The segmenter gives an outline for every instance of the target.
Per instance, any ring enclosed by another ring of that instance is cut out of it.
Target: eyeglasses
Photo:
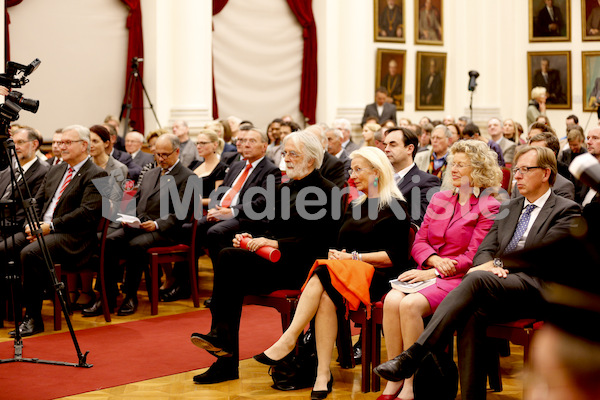
[[[472,166],[471,165],[471,164],[454,163],[452,162],[448,164],[449,168],[453,168],[456,167],[460,169],[461,169]]]
[[[361,172],[366,170],[367,169],[373,169],[369,167],[365,168],[362,168],[358,167],[355,169],[349,169],[348,172],[351,177],[353,173],[357,175],[361,173]]]
[[[255,139],[254,138],[250,139],[245,139],[241,138],[243,139],[237,139],[236,144],[238,143],[242,143],[242,144],[247,142],[253,145],[259,142]]]
[[[14,141],[14,144],[20,146],[25,145],[23,144],[31,142],[34,140],[17,140],[19,141]]]
[[[83,142],[83,140],[67,140],[65,141],[59,141],[55,142],[59,147],[63,146],[67,147],[71,146],[72,143],[81,142]]]
[[[196,144],[198,147],[203,146],[205,146],[213,142],[197,142]]]
[[[155,156],[160,159],[166,159],[178,150],[176,149],[170,153],[166,154],[162,153],[156,153]]]
[[[515,174],[519,171],[522,175],[526,175],[529,171],[534,169],[543,168],[539,166],[534,166],[528,167],[525,166],[521,167],[516,167],[512,169],[513,174]]]
[[[282,158],[284,158],[287,156],[289,156],[291,158],[298,158],[302,156],[302,155],[294,151],[288,151],[290,152],[283,151],[281,154]]]

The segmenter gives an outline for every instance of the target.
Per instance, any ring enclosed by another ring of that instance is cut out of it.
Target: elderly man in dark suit
[[[194,377],[194,382],[200,384],[216,383],[238,378],[239,355],[239,326],[244,296],[248,294],[266,294],[279,289],[299,289],[315,259],[326,257],[329,243],[335,238],[335,227],[331,215],[334,185],[322,177],[318,170],[322,159],[322,144],[314,135],[305,131],[299,131],[286,136],[284,140],[284,156],[290,181],[279,185],[275,193],[275,215],[259,230],[255,224],[248,224],[254,234],[244,233],[236,235],[232,245],[236,248],[224,248],[220,253],[215,275],[211,310],[212,316],[211,329],[208,334],[192,333],[191,340],[195,345],[208,351],[219,359],[207,371]],[[281,259],[273,264],[254,253],[263,246],[270,246],[281,250]],[[240,249],[240,239],[249,238],[248,251]],[[303,202],[300,193],[305,193],[307,198]],[[315,218],[306,218],[308,214]]]
[[[142,151],[142,147],[144,140],[144,136],[140,132],[132,131],[128,132],[125,138],[125,147],[127,151],[131,156],[134,162],[141,167],[143,167],[154,162],[154,158],[152,154]]]
[[[129,178],[135,181],[137,181],[141,171],[142,167],[135,163],[132,158],[130,154],[124,151],[119,150],[113,147],[113,137],[117,137],[117,132],[114,126],[110,124],[103,124],[103,126],[107,128],[111,136],[111,140],[107,149],[106,150],[107,154],[127,166]]]
[[[376,90],[375,97],[375,102],[366,106],[361,123],[362,127],[370,117],[378,119],[378,124],[382,125],[386,120],[392,120],[396,125],[396,106],[392,103],[388,103],[387,100],[389,95],[388,90],[384,87],[380,87]]]
[[[473,261],[474,265],[458,287],[451,292],[442,302],[424,331],[415,344],[399,356],[375,368],[375,372],[388,380],[399,381],[413,375],[420,362],[428,351],[439,352],[447,343],[446,339],[456,330],[458,331],[458,350],[462,400],[486,398],[486,376],[485,357],[486,327],[489,321],[507,321],[523,318],[538,318],[541,302],[541,280],[528,274],[526,270],[519,270],[519,264],[504,262],[504,258],[512,252],[551,242],[569,234],[572,225],[582,210],[579,205],[552,193],[551,188],[557,174],[556,159],[551,150],[541,147],[525,146],[515,154],[515,178],[523,197],[512,200],[502,207],[493,226],[482,242]]]
[[[165,190],[166,186],[172,182],[176,185],[180,201],[183,196],[189,177],[193,175],[192,171],[183,166],[179,158],[179,140],[174,134],[164,134],[156,140],[156,156],[158,163],[158,167],[152,169],[146,173],[135,196],[137,217],[140,221],[139,228],[126,224],[107,236],[107,265],[106,278],[108,305],[111,309],[115,306],[117,293],[117,280],[116,273],[119,256],[126,259],[125,297],[118,311],[118,316],[132,315],[137,309],[138,304],[137,291],[140,284],[143,270],[148,264],[147,248],[168,245],[178,238],[178,232],[185,220],[178,219],[175,213],[173,202],[169,200],[167,215],[161,215],[161,190]],[[91,309],[84,310],[84,315],[93,315],[102,313],[101,304],[97,302]]]
[[[566,102],[565,96],[563,92],[562,84],[560,78],[560,72],[555,69],[550,69],[549,59],[543,57],[540,63],[540,69],[536,70],[534,74],[532,87],[542,87],[546,88],[547,94],[547,103],[554,104],[560,104]]]
[[[565,23],[560,8],[553,5],[553,0],[544,0],[545,5],[540,10],[537,15],[536,28],[536,36],[560,36]]]
[[[394,127],[389,130],[385,139],[385,152],[392,165],[395,173],[394,176],[400,190],[407,202],[407,207],[413,222],[420,226],[422,222],[429,204],[429,200],[434,193],[440,190],[440,179],[426,172],[420,170],[414,162],[413,158],[417,152],[418,144],[418,138],[416,134],[408,128],[400,127]],[[419,203],[412,203],[415,199],[419,199]],[[414,190],[418,191],[418,195],[413,194]]]
[[[49,170],[36,195],[37,205],[40,217],[40,230],[53,261],[70,267],[77,268],[86,264],[91,256],[97,240],[96,230],[101,214],[101,197],[92,180],[106,176],[106,172],[94,164],[89,155],[90,131],[83,126],[73,125],[63,130],[60,146],[63,163],[53,167]],[[44,330],[41,314],[44,287],[48,285],[48,277],[47,266],[39,243],[28,225],[15,239],[15,250],[28,243],[20,252],[20,257],[24,275],[23,297],[26,308],[26,313],[23,321],[19,328],[21,336],[29,336]]]

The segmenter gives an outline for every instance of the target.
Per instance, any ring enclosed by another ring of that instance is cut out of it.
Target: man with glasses
[[[142,147],[144,140],[144,136],[140,132],[132,131],[128,132],[125,138],[125,147],[127,152],[132,156],[133,162],[142,167],[143,167],[154,162],[154,158],[152,154],[142,151]]]
[[[523,197],[512,200],[502,207],[493,226],[482,242],[473,261],[473,265],[459,286],[448,294],[437,309],[425,330],[414,345],[397,357],[375,368],[375,372],[388,380],[399,381],[413,375],[426,353],[443,351],[454,331],[458,331],[458,356],[462,399],[486,399],[486,328],[489,322],[502,322],[525,318],[538,318],[543,301],[541,295],[541,281],[524,270],[519,270],[520,265],[504,258],[513,252],[549,243],[568,235],[581,210],[580,206],[572,201],[555,195],[551,190],[557,174],[556,159],[551,150],[541,147],[525,146],[515,154],[514,172],[518,187]]]
[[[196,147],[190,139],[189,134],[189,128],[187,122],[182,120],[174,122],[172,129],[173,133],[177,136],[180,141],[180,152],[179,158],[185,168],[189,167],[192,162],[196,160],[201,160]]]
[[[177,187],[180,201],[183,196],[188,179],[193,173],[183,165],[179,158],[179,140],[174,134],[163,134],[156,141],[156,157],[158,166],[147,172],[135,196],[136,206],[136,215],[140,222],[139,227],[124,223],[122,227],[107,236],[107,264],[106,277],[107,295],[109,303],[107,306],[111,309],[116,305],[118,259],[124,257],[126,261],[125,297],[116,315],[123,316],[134,314],[138,305],[137,291],[141,281],[142,272],[148,264],[147,248],[169,245],[178,239],[181,227],[185,220],[178,219],[175,214],[173,202],[169,200],[167,215],[161,215],[161,189],[165,190],[166,181],[173,181]],[[84,315],[102,315],[101,303],[97,303],[93,308],[84,310]]]
[[[444,176],[449,170],[447,167],[447,160],[449,145],[449,140],[452,136],[452,132],[444,125],[439,124],[435,127],[431,133],[431,150],[418,152],[415,156],[415,163],[420,170],[427,172],[437,177],[443,181]]]
[[[36,195],[37,214],[40,218],[40,229],[53,262],[75,269],[86,265],[92,255],[97,240],[96,231],[101,214],[101,197],[92,180],[107,176],[106,172],[94,164],[89,155],[90,132],[88,128],[78,125],[73,125],[63,129],[60,145],[63,162],[49,170]],[[41,248],[30,226],[25,226],[24,230],[15,237],[14,247],[6,249],[10,252],[24,246],[20,253],[20,257],[23,270],[23,297],[26,309],[26,314],[19,328],[21,336],[29,336],[43,331],[44,327],[41,315],[44,288],[48,287],[48,272]],[[5,254],[0,244],[0,254]]]

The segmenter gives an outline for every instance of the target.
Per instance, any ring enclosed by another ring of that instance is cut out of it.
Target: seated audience
[[[347,169],[346,170],[343,162],[330,154],[326,150],[328,145],[328,141],[324,131],[319,125],[312,125],[305,130],[313,134],[321,141],[324,153],[322,163],[319,169],[320,174],[326,179],[330,181],[340,188],[345,186],[349,178]]]
[[[221,149],[217,149],[217,154],[220,154],[226,152],[236,151],[236,146],[231,143],[231,130],[228,123],[223,121],[216,121],[216,120],[207,124],[205,127],[207,129],[213,130],[224,143]]]
[[[369,123],[371,124],[365,124],[363,127],[362,136],[363,134],[364,142],[363,147],[366,146],[375,146],[375,132],[381,129],[381,125],[375,124]]]
[[[424,331],[413,345],[397,357],[375,368],[375,372],[388,380],[399,381],[411,377],[427,352],[442,352],[453,332],[458,331],[458,358],[461,393],[463,399],[486,399],[486,328],[488,321],[508,321],[523,318],[536,318],[540,316],[541,294],[541,281],[533,277],[525,270],[519,270],[519,263],[504,261],[506,256],[512,252],[552,242],[569,234],[572,224],[580,215],[580,205],[552,193],[551,188],[557,175],[556,160],[551,150],[541,147],[525,146],[516,153],[514,161],[515,178],[524,197],[519,197],[502,206],[497,219],[479,247],[473,261],[474,265],[456,288],[449,293],[440,304]]]
[[[503,159],[506,164],[512,164],[513,159],[516,148],[516,144],[514,142],[510,141],[504,137],[500,119],[496,118],[493,118],[488,121],[488,132],[491,136],[491,140],[493,141],[500,147]]]
[[[393,171],[387,158],[379,149],[365,147],[352,153],[352,178],[363,195],[352,203],[343,218],[337,241],[337,249],[329,249],[328,261],[322,260],[316,262],[306,282],[293,320],[290,326],[277,342],[263,353],[254,357],[257,361],[269,365],[276,365],[294,349],[298,337],[308,323],[315,317],[315,333],[318,363],[316,380],[313,389],[313,398],[324,399],[332,389],[333,379],[330,371],[331,355],[337,334],[338,318],[344,318],[348,308],[356,309],[361,302],[351,303],[352,296],[356,296],[364,302],[377,301],[389,290],[389,281],[407,268],[409,220],[404,213],[408,212],[406,204],[393,179]],[[340,273],[349,268],[352,272],[347,280]],[[376,219],[368,216],[375,208],[378,212]],[[355,263],[350,260],[359,260],[363,263]]]
[[[515,121],[511,119],[505,119],[503,122],[502,129],[502,133],[505,139],[512,141],[514,143],[521,144],[518,142],[519,138],[517,132],[517,127],[516,129]]]
[[[587,153],[587,150],[584,145],[585,137],[581,130],[572,128],[574,129],[570,129],[567,135],[568,146],[569,148],[562,151],[558,157],[558,161],[564,163],[567,167],[570,165],[574,158],[582,154]]]
[[[284,156],[290,181],[281,184],[276,192],[275,217],[267,221],[263,230],[255,224],[248,224],[255,234],[244,233],[236,235],[233,242],[234,248],[223,249],[214,268],[214,285],[211,308],[212,318],[211,329],[208,334],[193,333],[191,339],[195,345],[210,352],[217,360],[207,371],[194,377],[194,382],[201,384],[217,383],[238,378],[239,354],[239,326],[244,296],[248,294],[267,294],[279,289],[299,289],[315,259],[326,257],[328,246],[335,234],[336,227],[330,213],[333,205],[332,192],[335,186],[318,172],[323,154],[322,143],[311,133],[300,131],[291,134],[284,139]],[[281,250],[281,259],[274,263],[262,258],[254,253],[263,246],[269,246]],[[249,239],[246,250],[239,248],[241,238]],[[301,204],[299,193],[308,191],[305,204]],[[317,206],[314,201],[322,192],[326,196]],[[324,212],[320,218],[305,218],[304,213],[313,215]],[[281,197],[283,191],[289,192],[286,200]]]
[[[123,151],[113,148],[114,142],[117,136],[117,132],[112,124],[102,124],[108,130],[111,137],[111,140],[106,149],[107,154],[117,160],[126,165],[128,170],[128,175],[131,180],[137,181],[139,176],[141,172],[142,167],[135,163],[132,158],[127,152]]]
[[[546,111],[547,92],[545,87],[539,86],[533,88],[531,92],[531,99],[528,104],[527,113],[527,126],[529,126],[535,122],[540,115],[545,115]]]
[[[396,126],[396,108],[395,104],[387,102],[388,90],[384,87],[380,87],[376,90],[375,97],[375,102],[366,106],[361,123],[361,127],[365,125],[369,117],[373,117],[377,118],[377,123],[380,125],[387,120],[392,120]]]
[[[499,166],[505,166],[505,162],[503,156],[502,151],[499,145],[495,141],[491,140],[487,141],[482,137],[478,126],[472,123],[467,125],[463,131],[463,138],[468,139],[479,140],[487,143],[489,147],[497,153],[497,158]]]
[[[347,119],[337,119],[333,121],[332,126],[333,129],[338,129],[342,131],[344,138],[342,144],[342,146],[348,156],[352,151],[357,150],[360,146],[352,141],[351,136],[352,129],[351,124]]]
[[[461,138],[464,128],[467,124],[472,122],[471,119],[465,116],[462,116],[458,118],[456,124],[458,127],[460,132]]]
[[[108,155],[106,151],[110,144],[110,135],[108,129],[102,125],[95,125],[89,128],[90,132],[90,154],[94,163],[116,179],[119,184],[127,177],[128,171],[127,166]]]
[[[390,129],[385,139],[386,148],[385,153],[392,166],[394,173],[394,179],[399,189],[407,203],[407,208],[412,221],[418,225],[421,225],[430,199],[434,192],[439,191],[440,183],[440,179],[426,172],[420,170],[413,161],[418,144],[418,139],[416,134],[407,128],[398,127]],[[418,195],[414,195],[413,191],[418,191]],[[418,203],[412,202],[419,199]]]
[[[280,129],[283,122],[282,119],[277,118],[270,122],[267,128],[267,133],[269,140],[269,144],[267,148],[266,157],[272,161],[275,165],[279,165],[281,158],[281,152],[283,151],[283,147],[280,133]]]
[[[192,162],[199,159],[198,153],[193,141],[189,138],[189,128],[187,122],[182,120],[179,120],[174,122],[172,129],[173,134],[174,134],[178,137],[180,144],[179,153],[179,157],[184,167],[188,168]]]
[[[343,163],[346,170],[350,169],[351,161],[346,152],[342,147],[343,135],[342,131],[338,129],[330,129],[326,131],[327,140],[328,140],[327,152],[337,158]]]
[[[137,182],[137,187],[141,184],[144,174],[148,171],[154,168],[158,165],[155,154],[156,154],[156,149],[155,144],[158,138],[162,135],[170,132],[165,129],[159,129],[150,132],[147,137],[148,146],[153,157],[153,161],[151,164],[147,164],[141,169],[140,175]]]
[[[427,151],[418,152],[415,158],[415,163],[420,170],[427,172],[443,180],[447,170],[447,160],[449,145],[449,140],[452,135],[450,130],[445,126],[441,124],[434,128],[431,134],[431,149]]]
[[[457,125],[453,123],[451,123],[446,125],[449,130],[450,130],[452,135],[449,139],[449,146],[451,146],[458,141],[462,139],[460,132],[460,131]]]
[[[62,128],[58,128],[53,135],[52,144],[52,157],[48,158],[47,163],[51,166],[58,164],[62,161],[60,157],[60,148],[57,143],[60,143],[61,139]]]
[[[427,123],[423,125],[420,125],[421,130],[419,136],[418,134],[419,140],[419,145],[418,152],[430,151],[432,146],[431,143],[431,135],[434,127],[431,123]]]
[[[245,125],[239,128],[235,143],[237,151],[233,152],[223,152],[221,155],[221,161],[225,164],[229,166],[236,162],[243,160],[243,149],[245,142],[244,138],[245,134],[249,130],[253,127],[249,125]]]
[[[139,132],[135,131],[130,131],[132,132],[128,132],[125,138],[125,146],[126,150],[131,156],[134,162],[143,168],[147,164],[154,162],[154,158],[152,154],[147,153],[142,150],[142,146],[144,141],[143,135]]]
[[[383,326],[388,356],[390,360],[412,345],[423,331],[423,318],[432,314],[447,294],[459,285],[464,276],[473,264],[473,258],[479,246],[490,229],[500,204],[493,196],[490,189],[499,187],[502,175],[496,161],[496,154],[480,141],[468,140],[459,142],[451,147],[451,177],[453,189],[440,192],[433,196],[422,225],[416,236],[411,253],[418,268],[404,272],[397,278],[402,282],[415,283],[435,279],[435,284],[410,294],[394,289],[389,292],[384,301],[384,313]],[[407,399],[414,399],[413,384],[413,377],[408,377],[402,382],[389,381],[382,394]]]
[[[96,231],[101,215],[101,196],[92,181],[108,174],[94,164],[88,154],[90,135],[88,128],[76,124],[64,128],[60,145],[63,163],[51,168],[46,175],[35,196],[37,213],[40,217],[39,229],[54,263],[63,264],[63,270],[76,270],[84,266],[89,262],[97,243]],[[0,254],[20,254],[20,259],[23,270],[23,298],[26,310],[23,321],[18,328],[21,336],[28,336],[45,331],[41,314],[44,290],[50,286],[48,270],[42,250],[30,226],[26,225],[23,231],[15,235],[14,241],[0,243]],[[14,330],[11,335],[16,335]]]
[[[121,123],[119,119],[112,115],[107,115],[104,120],[103,123],[111,126],[114,130],[115,134],[114,137],[111,133],[111,142],[114,148],[124,152],[125,150],[125,141],[123,137],[119,135],[119,131]],[[109,128],[109,133],[111,130]]]

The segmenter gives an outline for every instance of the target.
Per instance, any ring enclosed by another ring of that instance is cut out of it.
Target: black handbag
[[[310,328],[303,336],[299,342],[297,354],[270,368],[269,372],[274,382],[272,388],[279,390],[286,391],[294,390],[312,387],[316,378],[317,366],[316,341],[315,341],[313,328]]]
[[[428,353],[420,364],[414,376],[414,390],[415,400],[427,400],[431,399],[442,400],[455,400],[458,390],[458,369],[451,356],[448,353],[442,352],[438,354]]]

